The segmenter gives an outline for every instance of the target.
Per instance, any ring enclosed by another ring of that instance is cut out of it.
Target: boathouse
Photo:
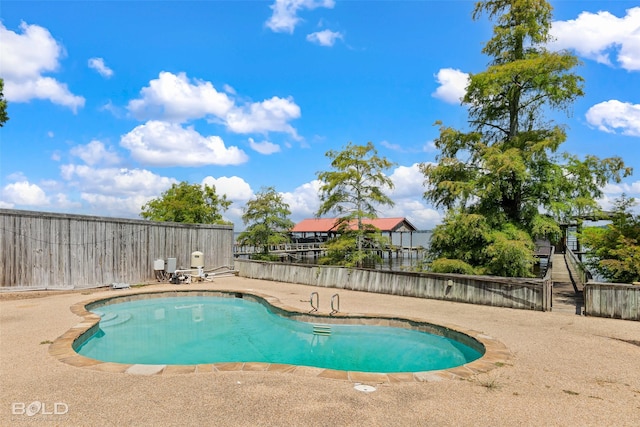
[[[305,243],[324,242],[338,234],[338,230],[339,218],[312,218],[305,219],[295,225],[291,231],[292,241],[299,243]],[[363,223],[374,226],[384,234],[388,234],[390,242],[394,234],[400,236],[399,242],[399,246],[413,248],[413,233],[418,230],[405,218],[399,216],[394,218],[387,218],[363,219]],[[358,225],[354,221],[351,226],[354,230]],[[408,234],[408,242],[404,243],[405,234]]]

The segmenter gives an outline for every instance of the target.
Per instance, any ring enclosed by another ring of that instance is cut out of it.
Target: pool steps
[[[326,324],[313,324],[313,334],[316,335],[322,335],[326,336],[331,335],[331,326]]]
[[[100,327],[105,327],[114,326],[125,323],[131,319],[132,317],[131,313],[126,312],[118,314],[116,313],[106,313],[98,311],[93,312],[101,317],[100,322]]]

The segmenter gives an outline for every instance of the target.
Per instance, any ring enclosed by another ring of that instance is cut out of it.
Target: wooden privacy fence
[[[94,287],[117,283],[139,283],[154,278],[153,259],[176,258],[178,267],[189,267],[191,254],[194,250],[203,252],[205,267],[230,266],[232,262],[233,226],[166,223],[160,222],[0,209],[0,288],[14,288],[49,289]]]
[[[585,314],[589,316],[607,317],[628,320],[640,321],[640,285],[610,283],[588,282],[584,288]]]
[[[551,310],[551,282],[540,279],[526,279],[450,274],[420,273],[358,269],[330,266],[320,266],[276,263],[236,259],[234,265],[240,276],[257,279],[261,279],[324,287],[444,300],[476,304],[544,311]]]
[[[591,273],[575,253],[568,248],[565,255],[573,283],[583,290],[585,315],[591,316],[640,321],[640,286],[631,284],[611,283],[605,283],[594,281]]]

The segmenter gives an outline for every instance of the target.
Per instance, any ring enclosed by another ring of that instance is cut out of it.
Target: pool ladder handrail
[[[319,296],[318,292],[312,292],[310,295],[310,299],[309,301],[312,309],[308,312],[310,313],[317,312],[319,308]],[[316,298],[315,299],[315,306],[314,303],[314,294]]]
[[[338,292],[331,297],[331,311],[330,315],[333,315],[339,312],[340,306],[340,300]],[[334,303],[337,302],[337,303],[335,306]]]

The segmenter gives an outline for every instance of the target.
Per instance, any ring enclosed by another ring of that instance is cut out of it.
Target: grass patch
[[[499,378],[495,376],[485,376],[481,377],[476,377],[475,380],[479,385],[489,390],[493,391],[498,389],[502,387],[502,385],[499,381]]]
[[[580,394],[580,393],[570,390],[563,390],[563,392],[570,395],[574,395],[576,396]]]
[[[41,345],[46,344],[51,344],[54,342],[50,340],[45,340],[40,342]]]

